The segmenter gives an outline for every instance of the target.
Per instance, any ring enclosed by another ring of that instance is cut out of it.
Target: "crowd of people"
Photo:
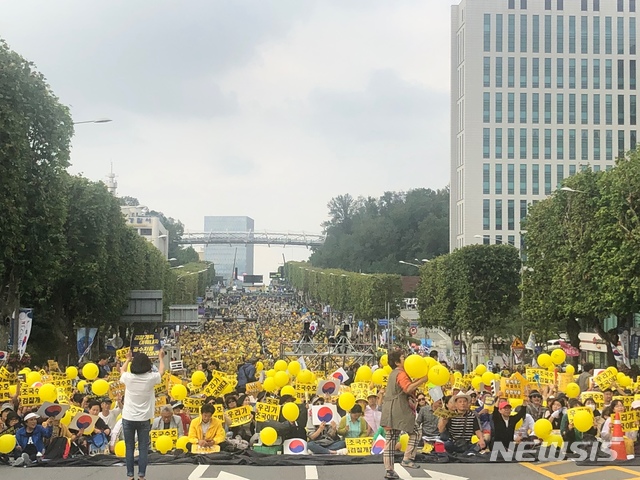
[[[40,461],[99,454],[126,457],[127,475],[133,478],[133,457],[138,456],[140,478],[144,478],[148,451],[182,451],[188,453],[234,452],[251,449],[272,453],[286,451],[287,442],[296,439],[305,441],[304,453],[312,455],[348,455],[367,444],[371,454],[382,453],[387,478],[398,478],[393,469],[395,455],[402,451],[404,468],[418,468],[417,454],[484,455],[499,444],[506,448],[521,442],[610,442],[616,414],[631,414],[625,428],[626,445],[632,452],[637,438],[640,402],[635,396],[639,386],[621,372],[596,372],[592,364],[584,364],[578,375],[563,361],[523,372],[529,378],[506,369],[496,375],[481,365],[469,373],[451,371],[439,361],[438,351],[412,353],[410,345],[391,347],[369,365],[347,365],[338,371],[311,371],[298,361],[287,362],[278,358],[280,343],[298,340],[311,312],[293,301],[260,296],[245,296],[228,303],[229,312],[254,320],[224,322],[209,320],[201,331],[182,331],[179,340],[185,369],[180,374],[166,372],[161,351],[157,369],[146,355],[128,355],[122,363],[102,355],[95,366],[95,375],[86,375],[90,369],[70,367],[63,372],[53,361],[46,368],[14,372],[5,366],[0,368],[0,380],[11,385],[0,408],[0,462],[16,466],[31,465]],[[575,412],[589,409],[590,425],[574,425]],[[539,420],[549,421],[549,430],[543,437],[538,430]],[[384,438],[384,452],[371,447]],[[323,388],[337,378],[341,379],[332,390]],[[108,392],[97,387],[100,381],[108,382]],[[413,370],[417,356],[425,367]],[[434,369],[438,369],[440,382],[430,377]],[[167,447],[160,439],[165,436],[171,439]],[[52,397],[46,385],[56,386]],[[313,334],[321,330],[317,322]]]

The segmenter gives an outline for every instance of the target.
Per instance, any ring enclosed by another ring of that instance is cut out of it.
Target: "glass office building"
[[[234,265],[237,269],[238,275],[249,274],[253,274],[254,264],[254,244],[248,245],[206,245],[204,251],[204,260],[213,262],[216,274],[223,277],[225,284],[229,284],[234,272]],[[254,232],[254,220],[246,216],[204,216],[204,232]]]
[[[636,147],[637,138],[636,47],[637,14],[635,0],[465,0],[452,7],[451,57],[451,205],[450,250],[474,243],[508,243],[520,247],[520,220],[526,215],[529,205],[551,194],[565,178],[585,168],[603,170],[613,168],[615,158]]]

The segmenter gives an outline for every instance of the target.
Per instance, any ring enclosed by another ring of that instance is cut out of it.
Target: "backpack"
[[[68,458],[70,450],[70,441],[65,437],[56,437],[52,438],[49,444],[45,450],[44,458],[49,460],[64,459]]]

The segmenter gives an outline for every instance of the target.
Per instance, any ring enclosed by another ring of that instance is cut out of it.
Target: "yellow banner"
[[[264,422],[268,420],[278,421],[280,413],[281,407],[278,405],[273,405],[265,403],[258,402],[256,405],[256,422]]]
[[[224,409],[223,405],[219,404],[215,404],[214,407],[214,412],[213,416],[222,422],[226,421],[225,420],[224,415]]]
[[[161,430],[150,430],[150,438],[152,447],[155,448],[155,444],[158,438],[163,436],[167,436],[171,438],[173,443],[173,447],[175,448],[178,437],[178,429],[165,429]]]
[[[629,410],[631,409],[631,405],[634,401],[634,397],[632,396],[623,396],[617,395],[619,396],[613,396],[613,400],[618,400],[622,401],[624,406],[625,406],[625,409]]]
[[[249,405],[230,409],[226,411],[227,416],[231,419],[231,427],[239,426],[251,422],[253,419],[251,408]]]
[[[279,405],[279,401],[277,398],[269,397],[265,397],[264,399],[263,397],[263,402],[268,404],[275,405]]]
[[[16,378],[17,378],[17,374],[13,372],[10,372],[6,367],[2,366],[1,368],[0,366],[0,381],[4,381],[15,382]]]
[[[70,396],[67,391],[63,388],[59,387],[56,388],[57,395],[57,399],[58,403],[63,404],[70,404]]]
[[[11,399],[11,395],[9,389],[10,383],[7,381],[4,381],[0,382],[0,403],[3,403],[10,400]]]
[[[246,393],[249,395],[254,395],[262,391],[263,389],[262,384],[259,382],[252,382],[246,384]]]
[[[587,398],[593,398],[596,404],[597,408],[601,410],[604,406],[604,396],[602,392],[587,391],[582,393],[581,392],[580,398],[583,404],[585,402]]]
[[[562,392],[566,391],[566,388],[568,384],[574,382],[574,379],[572,374],[568,373],[558,373],[557,377],[558,381],[558,391]]]
[[[373,437],[360,437],[358,438],[345,438],[346,445],[347,449],[347,454],[353,456],[367,456],[371,454],[371,452],[373,441]]]
[[[118,382],[110,382],[109,385],[109,398],[113,400],[115,400],[125,395],[125,384],[121,382],[117,381]]]
[[[519,379],[513,378],[501,378],[500,383],[500,389],[504,397],[511,399],[525,399],[525,387]]]
[[[353,382],[350,387],[352,393],[356,399],[356,400],[361,399],[367,399],[368,394],[369,390],[369,383],[363,382]]]
[[[197,444],[192,444],[191,453],[194,454],[204,454],[217,453],[221,450],[220,449],[219,445],[214,445],[210,447],[204,447],[200,446]]]
[[[130,347],[125,347],[120,349],[116,350],[116,357],[119,361],[123,363],[126,361],[126,357],[130,349]]]
[[[155,403],[154,415],[156,416],[160,416],[162,407],[166,406],[167,404],[166,397],[162,396],[164,397],[156,398]]]

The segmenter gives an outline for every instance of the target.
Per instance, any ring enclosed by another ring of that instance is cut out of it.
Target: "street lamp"
[[[73,125],[84,124],[90,124],[88,123],[96,124],[100,124],[112,122],[112,119],[103,118],[102,119],[90,120],[85,121],[73,122]]]
[[[420,265],[404,261],[400,260],[399,263],[401,264],[408,265],[418,268],[422,267]]]
[[[421,262],[426,263],[431,261],[428,259],[421,259],[415,258],[414,260],[418,262]]]
[[[169,268],[172,269],[184,268],[184,265],[177,265],[179,266],[171,267]]]

